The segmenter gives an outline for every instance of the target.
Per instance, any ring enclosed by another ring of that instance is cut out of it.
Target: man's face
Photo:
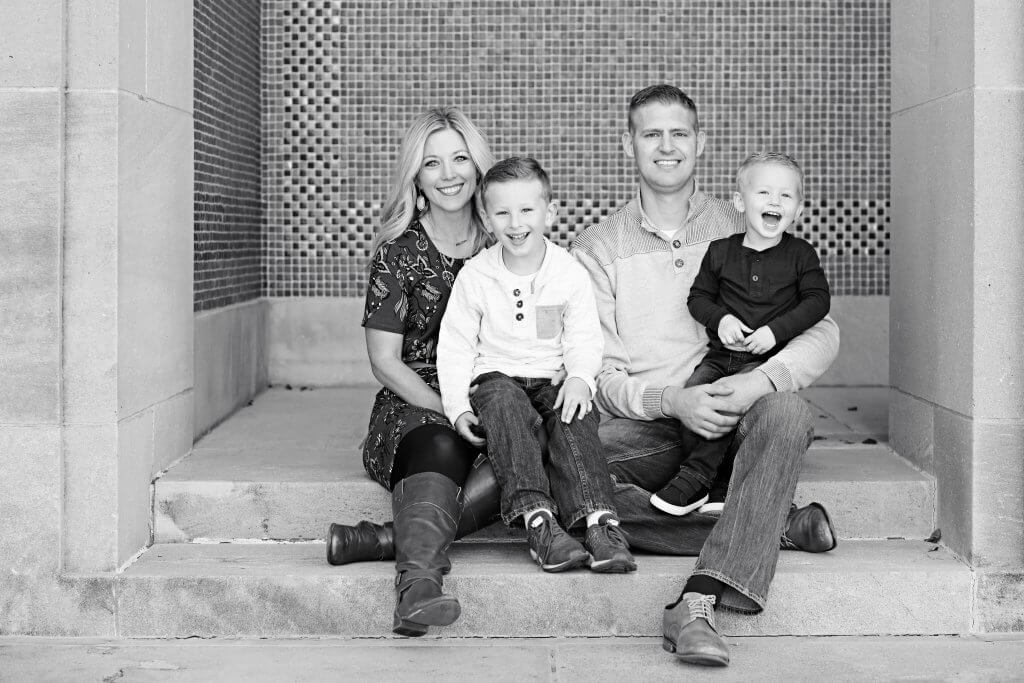
[[[635,160],[641,184],[660,193],[684,192],[693,179],[697,160],[703,153],[705,142],[705,134],[697,129],[696,114],[679,103],[667,104],[653,102],[636,109],[632,114],[633,130],[623,134],[623,146],[627,156]]]

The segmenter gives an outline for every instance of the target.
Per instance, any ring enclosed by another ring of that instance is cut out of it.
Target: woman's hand
[[[482,448],[485,444],[485,439],[478,436],[474,432],[472,428],[476,427],[480,430],[480,424],[479,419],[473,412],[467,411],[457,417],[454,426],[460,436],[472,445],[478,448]]]
[[[561,407],[561,418],[564,423],[570,423],[578,411],[578,417],[582,418],[589,413],[592,407],[592,398],[590,389],[584,380],[578,377],[573,377],[566,380],[559,390],[553,407],[557,410]]]

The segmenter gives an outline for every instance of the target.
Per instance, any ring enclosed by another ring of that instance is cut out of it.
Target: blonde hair
[[[798,190],[802,200],[804,195],[804,173],[802,169],[793,157],[785,153],[769,151],[754,152],[742,162],[736,172],[736,183],[738,190],[742,192],[745,187],[750,170],[755,166],[761,164],[773,164],[785,167],[794,171],[798,178]]]
[[[423,161],[425,143],[430,135],[441,130],[450,129],[461,135],[478,173],[478,182],[493,164],[494,158],[485,137],[461,110],[453,106],[430,108],[415,119],[404,136],[395,165],[388,193],[381,214],[379,230],[372,243],[371,254],[375,254],[381,245],[398,237],[421,215],[416,206],[417,189],[415,179]],[[479,190],[473,198],[474,208],[471,220],[474,230],[474,253],[491,242],[490,237],[484,226],[481,200]]]

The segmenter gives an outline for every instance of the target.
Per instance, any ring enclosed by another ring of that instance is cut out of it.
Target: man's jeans
[[[729,436],[713,440],[705,439],[679,424],[682,433],[683,444],[682,451],[687,457],[680,464],[679,473],[697,482],[705,488],[711,488],[733,441]],[[716,350],[712,349],[705,356],[683,386],[688,387],[705,384],[710,384],[723,377],[751,371],[760,365],[767,356],[758,356],[749,353],[732,351],[725,349]]]
[[[738,611],[756,613],[763,610],[778,558],[780,538],[795,491],[802,459],[813,437],[813,418],[803,399],[794,394],[778,392],[758,399],[740,422],[730,443],[736,454],[728,494],[720,519],[696,512],[679,518],[664,514],[649,504],[650,492],[659,490],[675,473],[684,453],[677,420],[636,421],[623,418],[605,417],[599,431],[615,484],[614,494],[622,527],[632,547],[660,554],[699,555],[693,573],[714,577],[727,585],[721,605]]]
[[[598,414],[596,410],[567,424],[561,421],[560,412],[553,407],[559,388],[551,385],[549,379],[513,378],[499,372],[488,372],[472,381],[477,388],[471,397],[471,403],[486,432],[488,454],[501,488],[501,507],[503,520],[509,525],[525,512],[543,507],[558,513],[565,529],[591,512],[602,510],[615,512],[608,469],[598,437]],[[544,460],[540,438],[541,429],[546,431],[548,440],[548,459]]]

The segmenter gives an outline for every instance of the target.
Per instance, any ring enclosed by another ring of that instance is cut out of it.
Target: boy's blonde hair
[[[799,182],[799,192],[802,200],[804,193],[804,172],[793,157],[781,152],[762,151],[751,154],[741,163],[736,173],[736,182],[738,190],[742,191],[751,167],[761,164],[774,164],[783,166],[791,169],[797,174]]]

